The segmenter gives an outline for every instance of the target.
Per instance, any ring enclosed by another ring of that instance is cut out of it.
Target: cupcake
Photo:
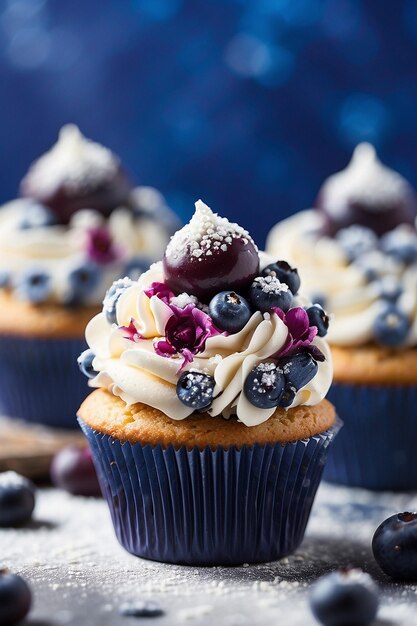
[[[334,359],[334,382],[329,394],[346,426],[332,449],[325,475],[328,480],[348,485],[379,489],[417,489],[417,467],[414,461],[414,442],[417,437],[417,423],[415,412],[417,401],[417,234],[416,230],[417,198],[410,184],[399,174],[381,164],[372,145],[360,143],[346,169],[330,177],[320,189],[315,208],[298,213],[275,226],[268,237],[267,250],[270,254],[285,256],[298,267],[307,295],[331,313],[333,317],[328,337]]]
[[[333,378],[330,351],[317,326],[309,322],[309,302],[299,294],[299,274],[284,262],[273,263],[258,250],[247,231],[214,213],[200,200],[190,223],[172,237],[162,261],[154,264],[135,281],[116,282],[105,297],[103,309],[87,326],[86,337],[90,347],[79,362],[95,390],[82,404],[77,416],[90,445],[99,478],[120,543],[132,554],[155,560],[196,565],[227,565],[275,560],[295,550],[302,538],[327,455],[328,447],[339,427],[333,406],[324,398]]]
[[[76,427],[75,412],[89,390],[74,361],[85,345],[84,336],[86,322],[100,309],[106,288],[122,275],[136,277],[153,260],[159,257],[167,243],[173,223],[172,217],[159,193],[150,187],[133,188],[117,157],[104,147],[84,138],[75,126],[69,125],[61,130],[57,144],[30,167],[21,184],[21,197],[0,207],[0,413],[53,426]]]

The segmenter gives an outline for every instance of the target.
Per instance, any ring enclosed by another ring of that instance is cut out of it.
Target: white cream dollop
[[[98,374],[91,382],[91,386],[106,388],[129,405],[137,403],[144,403],[162,411],[172,419],[182,420],[192,413],[193,409],[182,404],[175,393],[182,357],[165,358],[154,351],[154,341],[163,337],[166,323],[172,313],[168,305],[156,296],[148,297],[145,292],[153,282],[164,282],[162,263],[156,263],[132,286],[126,289],[117,303],[117,324],[110,325],[102,312],[90,321],[86,331],[86,340],[96,356],[93,364]],[[259,364],[273,358],[286,342],[288,329],[282,320],[275,314],[262,314],[258,311],[254,313],[242,330],[236,334],[212,336],[206,340],[204,351],[196,354],[193,360],[183,370],[196,370],[213,376],[215,381],[214,400],[208,412],[213,416],[222,416],[227,418],[235,414],[241,422],[248,426],[260,424],[271,417],[275,409],[258,409],[249,402],[243,392],[244,383],[250,371]],[[316,337],[312,343],[321,350],[325,357],[325,361],[318,363],[318,372],[310,382],[297,392],[291,407],[302,405],[315,405],[325,397],[332,381],[332,365],[330,351],[325,341]],[[143,338],[133,341],[125,338],[123,328],[132,321]]]

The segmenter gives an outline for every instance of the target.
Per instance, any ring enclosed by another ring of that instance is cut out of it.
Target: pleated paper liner
[[[344,427],[331,450],[324,475],[325,479],[335,483],[378,490],[410,490],[417,489],[417,467],[416,452],[417,430],[417,387],[407,386],[366,386],[334,383],[328,394],[328,399],[335,405],[339,415],[344,423]]]
[[[80,372],[77,363],[77,357],[87,347],[84,339],[59,339],[27,338],[16,336],[0,336],[0,414],[59,428],[77,428],[76,411],[89,392],[86,378]]]
[[[94,430],[80,420],[81,427],[89,441],[103,493],[108,503],[117,537],[123,547],[135,555],[153,560],[194,565],[235,565],[276,560],[294,551],[302,541],[312,505],[322,474],[329,446],[341,426],[339,419],[329,431],[311,438],[287,444],[245,446],[240,449],[190,449],[132,444],[115,439]]]

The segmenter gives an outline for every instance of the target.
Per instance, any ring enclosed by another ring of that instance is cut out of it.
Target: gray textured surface
[[[321,485],[304,542],[294,555],[281,561],[264,565],[233,568],[192,568],[154,563],[135,558],[124,551],[115,540],[106,504],[100,500],[78,498],[50,489],[40,491],[35,519],[30,528],[0,531],[0,564],[20,573],[29,580],[34,590],[35,602],[28,624],[35,626],[115,626],[139,623],[163,626],[195,625],[238,626],[270,626],[274,624],[289,626],[307,626],[315,624],[308,607],[308,588],[320,574],[342,566],[351,565],[364,568],[376,578],[381,588],[381,608],[377,625],[417,626],[417,586],[391,583],[379,572],[370,552],[370,543],[374,529],[385,517],[401,510],[417,509],[417,495],[397,494],[378,494]],[[120,617],[118,608],[125,600],[152,599],[159,601],[166,613],[164,617],[152,619]]]

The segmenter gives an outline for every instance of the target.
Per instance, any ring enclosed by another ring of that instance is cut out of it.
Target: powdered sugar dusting
[[[60,132],[58,142],[45,154],[32,164],[24,180],[30,180],[30,185],[39,190],[42,195],[47,195],[54,192],[61,185],[69,192],[87,192],[94,189],[116,173],[119,165],[119,160],[109,149],[84,137],[75,125],[70,124],[63,127]]]
[[[198,200],[195,205],[196,210],[188,225],[187,225],[173,236],[167,248],[166,255],[175,258],[180,258],[189,253],[196,259],[200,260],[206,256],[210,256],[214,253],[222,252],[226,253],[235,238],[242,239],[245,244],[249,242],[255,245],[248,232],[237,224],[229,222],[228,218],[224,218],[215,213],[202,201]]]
[[[277,294],[290,291],[288,285],[279,281],[275,276],[271,275],[262,276],[255,278],[254,282],[254,286],[258,287],[265,293],[270,293]]]

